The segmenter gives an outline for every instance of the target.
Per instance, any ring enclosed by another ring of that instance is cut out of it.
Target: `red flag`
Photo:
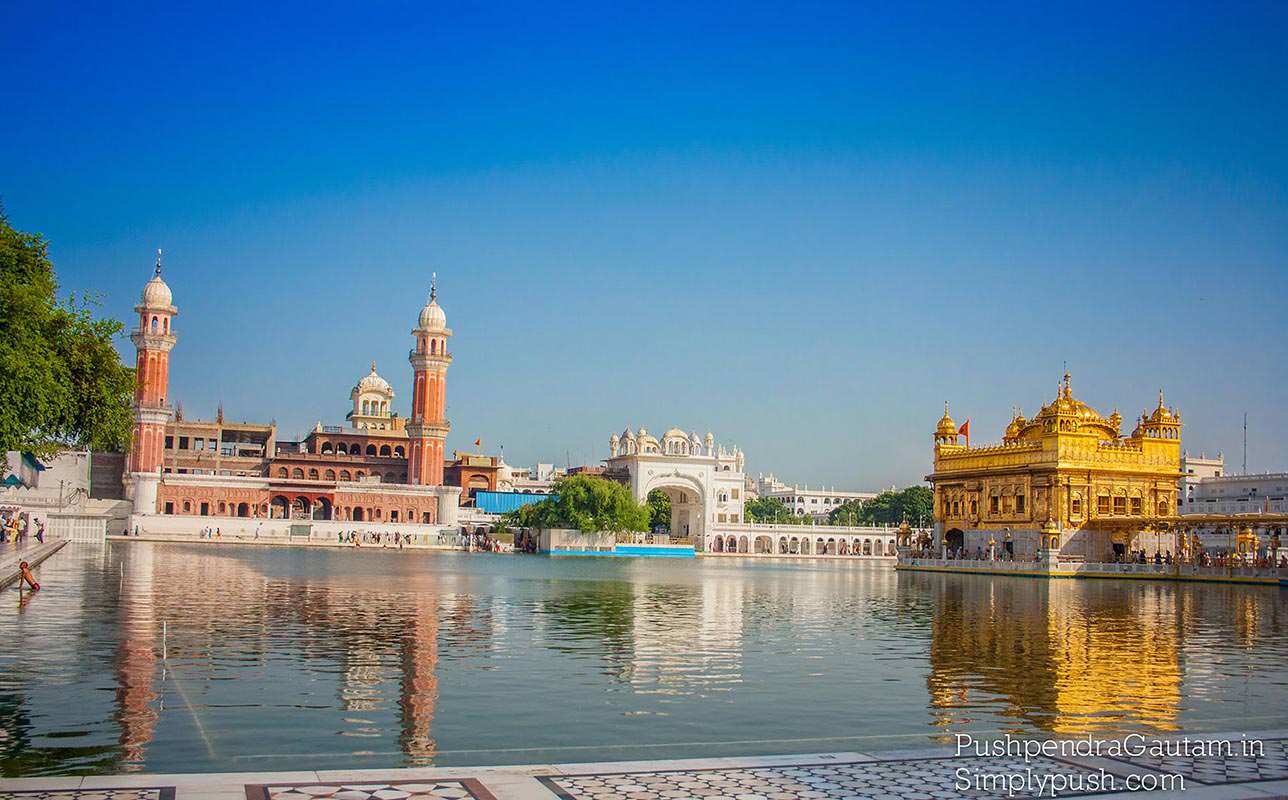
[[[970,435],[969,430],[970,421],[969,418],[963,422],[959,429],[959,434],[965,436],[968,444],[969,444]]]
[[[475,445],[477,447],[481,447],[481,436],[480,438],[476,438]]]

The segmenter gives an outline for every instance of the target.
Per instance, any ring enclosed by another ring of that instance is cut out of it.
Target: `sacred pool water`
[[[1266,588],[895,573],[888,564],[828,561],[607,559],[362,550],[282,549],[221,544],[162,545],[132,543],[69,546],[40,568],[41,592],[24,600],[11,588],[0,615],[0,769],[7,776],[49,774],[531,763],[906,748],[943,740],[956,733],[1036,735],[1275,728],[1288,723],[1288,593]]]

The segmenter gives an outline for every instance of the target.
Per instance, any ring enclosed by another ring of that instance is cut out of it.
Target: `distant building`
[[[736,446],[731,450],[717,444],[711,431],[701,437],[695,432],[687,433],[677,427],[667,430],[659,439],[642,427],[635,431],[627,427],[621,435],[612,434],[609,439],[609,457],[606,461],[607,473],[627,486],[638,501],[644,502],[653,490],[662,490],[671,500],[670,534],[673,541],[691,541],[699,551],[714,549],[717,526],[743,522],[745,454]]]
[[[515,467],[501,463],[502,469],[499,474],[498,485],[499,490],[533,494],[549,493],[555,481],[567,475],[567,469],[548,463],[539,463],[532,467]]]
[[[1194,483],[1192,497],[1182,508],[1182,514],[1243,514],[1288,512],[1288,472],[1242,475],[1225,475],[1206,477]]]
[[[278,442],[275,424],[227,423],[221,408],[213,421],[185,420],[168,394],[169,357],[178,340],[172,322],[178,313],[170,289],[162,278],[159,253],[154,277],[144,286],[131,339],[135,345],[135,426],[123,484],[136,516],[175,515],[388,522],[455,525],[460,489],[444,484],[444,441],[451,427],[445,416],[445,377],[452,360],[447,344],[452,335],[434,286],[412,332],[414,346],[408,357],[413,373],[412,414],[406,421],[392,411],[393,389],[373,367],[350,391],[349,427],[316,425],[303,442]]]
[[[444,467],[444,484],[461,487],[461,505],[469,505],[478,492],[497,492],[499,482],[499,475],[504,466],[499,457],[475,453],[463,453],[455,450],[452,461]]]
[[[1208,478],[1221,477],[1225,472],[1223,454],[1219,453],[1216,458],[1207,458],[1205,454],[1201,454],[1197,457],[1192,456],[1187,452],[1183,452],[1181,459],[1181,468],[1182,476],[1179,483],[1180,494],[1178,496],[1178,513],[1186,513],[1186,505],[1192,500],[1195,489],[1199,482]]]
[[[812,489],[807,486],[788,485],[780,481],[772,474],[758,476],[755,483],[755,496],[778,499],[789,511],[798,516],[810,516],[820,520],[827,518],[834,509],[852,501],[864,502],[875,497],[878,493],[870,492],[839,490],[832,488],[818,488]]]

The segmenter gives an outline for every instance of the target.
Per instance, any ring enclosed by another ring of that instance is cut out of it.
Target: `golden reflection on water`
[[[1174,731],[1184,705],[1182,694],[1186,669],[1196,673],[1213,667],[1187,653],[1186,632],[1198,632],[1196,638],[1220,637],[1222,645],[1254,646],[1261,635],[1259,617],[1271,596],[1257,588],[1227,586],[1191,587],[1163,583],[1021,579],[905,574],[900,589],[906,592],[932,592],[937,608],[931,627],[927,685],[934,725],[959,730],[988,713],[1015,718],[1017,734],[1032,726],[1057,734],[1099,734],[1137,730]]]

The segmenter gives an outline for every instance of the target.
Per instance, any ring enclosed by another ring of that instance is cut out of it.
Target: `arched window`
[[[281,467],[278,471],[278,478],[288,478],[288,472],[287,468]]]
[[[383,457],[389,457],[392,455],[392,451],[389,445],[384,445],[380,447],[379,455]]]
[[[339,443],[337,446],[337,453],[348,455],[348,448],[347,444],[343,443]]]
[[[309,480],[317,480],[319,476],[318,470],[315,468],[311,468],[308,473]]]
[[[377,456],[377,447],[373,444],[368,444],[366,448],[366,456]]]
[[[365,476],[365,471],[359,470],[355,472],[355,479],[360,480]]]
[[[352,477],[351,473],[347,470],[341,470],[339,474],[340,481],[351,481]]]
[[[301,468],[295,468],[292,472],[292,478],[297,479],[301,479],[305,476]]]
[[[430,354],[437,354],[437,340],[431,340],[430,345]]]
[[[369,415],[370,408],[369,407],[369,401],[364,399],[361,405],[363,415]]]
[[[403,446],[398,446],[394,448],[394,456],[400,458],[405,458],[405,452]]]
[[[154,315],[151,320],[151,333],[158,333],[158,318]]]
[[[168,334],[168,318],[162,319],[162,327],[164,333]]]
[[[191,513],[191,502],[188,500],[184,500],[182,508],[184,513]]]
[[[334,447],[330,441],[326,441],[321,444],[320,452],[324,454],[329,454],[334,452]]]
[[[336,478],[336,472],[332,469],[327,469],[325,472],[325,479],[329,481],[334,481]]]

